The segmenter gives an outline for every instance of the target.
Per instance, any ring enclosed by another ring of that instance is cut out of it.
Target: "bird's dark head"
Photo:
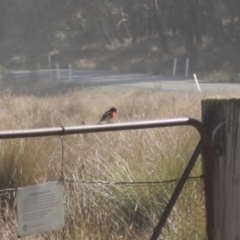
[[[117,109],[113,107],[108,111],[115,112],[117,112]]]

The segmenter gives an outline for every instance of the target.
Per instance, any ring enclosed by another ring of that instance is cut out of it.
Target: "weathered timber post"
[[[205,151],[203,153],[203,170],[206,175],[205,180],[206,203],[207,213],[207,225],[208,239],[221,240],[233,240],[240,239],[240,98],[209,98],[202,101],[202,117],[203,123],[211,135],[211,141],[218,156],[214,156]]]

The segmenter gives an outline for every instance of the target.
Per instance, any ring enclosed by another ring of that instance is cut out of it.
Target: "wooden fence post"
[[[240,167],[240,98],[209,98],[202,101],[202,117],[203,123],[211,135],[211,141],[216,150],[217,156],[210,156],[205,150],[203,153],[203,168],[206,175],[205,182],[207,217],[207,223],[208,239],[221,240],[233,240],[240,239]]]

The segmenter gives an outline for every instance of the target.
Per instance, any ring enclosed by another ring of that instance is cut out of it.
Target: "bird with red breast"
[[[114,107],[111,108],[107,111],[104,113],[102,117],[98,123],[99,124],[103,122],[109,123],[113,123],[110,121],[115,117],[117,113],[117,109]]]

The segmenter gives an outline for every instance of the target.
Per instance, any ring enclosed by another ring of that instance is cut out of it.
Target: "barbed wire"
[[[70,179],[64,178],[66,179],[61,179],[59,180],[64,181],[70,183],[77,183],[90,184],[94,184],[99,185],[97,184],[108,185],[145,185],[160,184],[164,184],[169,183],[176,182],[180,180],[179,178],[175,179],[168,180],[162,181],[146,181],[148,182],[140,181],[129,182],[123,181],[118,182],[102,181],[98,181],[84,180],[74,179]],[[200,175],[198,176],[193,176],[188,178],[188,180],[204,179],[205,175]]]
[[[17,190],[17,188],[8,188],[4,189],[1,189],[0,192],[0,197],[5,195],[9,195],[11,192],[16,192]]]
[[[62,178],[58,179],[59,182],[74,183],[97,185],[148,185],[161,184],[165,184],[179,181],[180,180],[179,178],[175,179],[160,181],[146,181],[148,182],[140,181],[129,182],[123,181],[116,182],[112,181],[104,181],[98,180],[100,181],[89,180],[73,179],[65,178]],[[6,195],[10,193],[11,192],[15,192],[19,189],[17,188],[7,188],[5,189],[0,189],[0,196]],[[193,180],[202,179],[207,176],[204,173],[203,175],[193,176],[189,177],[188,180]]]

